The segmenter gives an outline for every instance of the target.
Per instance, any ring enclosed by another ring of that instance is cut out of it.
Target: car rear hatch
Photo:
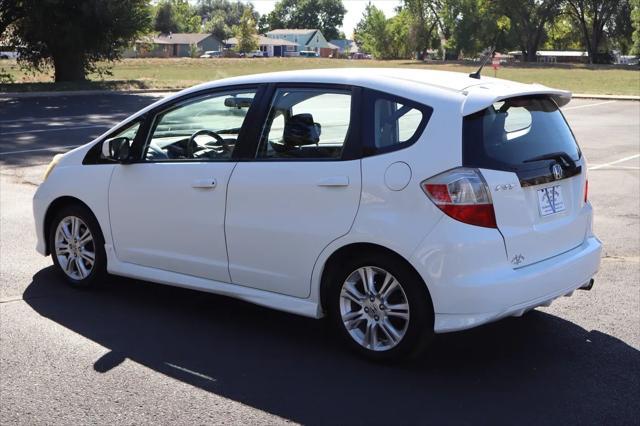
[[[555,100],[548,95],[537,95],[533,94],[502,99],[479,111],[463,117],[463,162],[465,167],[472,167],[480,170],[490,190],[498,228],[503,236],[508,258],[514,267],[523,267],[566,252],[580,245],[584,240],[591,216],[585,208],[586,194],[586,173],[584,160],[574,137]]]

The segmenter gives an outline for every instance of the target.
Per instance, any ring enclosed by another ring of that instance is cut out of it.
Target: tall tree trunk
[[[85,68],[85,59],[83,53],[69,50],[65,51],[57,51],[52,53],[55,73],[55,82],[80,81],[86,81]]]

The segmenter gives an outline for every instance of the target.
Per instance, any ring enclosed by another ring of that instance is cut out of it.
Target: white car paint
[[[405,258],[423,278],[433,300],[436,333],[468,328],[543,305],[588,283],[599,267],[601,244],[591,231],[591,206],[580,198],[585,173],[562,182],[568,194],[566,221],[535,218],[531,190],[521,188],[514,173],[481,170],[494,198],[500,230],[468,225],[450,218],[427,199],[420,185],[425,179],[462,165],[461,118],[508,97],[530,94],[550,94],[560,106],[571,100],[569,92],[484,77],[478,80],[457,73],[393,69],[344,69],[288,72],[230,78],[193,87],[161,100],[128,118],[115,129],[160,106],[199,91],[241,84],[286,83],[327,83],[359,86],[393,94],[431,106],[434,110],[427,127],[416,143],[398,151],[349,161],[307,162],[255,162],[82,165],[86,153],[112,131],[65,155],[33,197],[39,253],[46,254],[44,222],[49,207],[62,196],[79,198],[93,211],[103,231],[110,273],[227,295],[277,309],[311,317],[321,317],[320,290],[324,264],[333,253],[351,243],[380,244]],[[538,243],[538,237],[560,234],[556,247]],[[527,263],[515,269],[510,257],[525,251]],[[497,193],[494,186],[514,183],[512,192]],[[215,188],[196,187],[215,178]]]

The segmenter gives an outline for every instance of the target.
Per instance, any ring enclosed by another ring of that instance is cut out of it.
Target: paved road
[[[0,102],[0,423],[128,423],[190,424],[195,423],[357,423],[380,424],[417,423],[549,423],[632,424],[640,418],[640,247],[640,102],[574,101],[564,110],[590,162],[590,195],[596,211],[595,229],[606,245],[602,268],[592,292],[580,292],[521,318],[511,318],[470,331],[438,336],[432,351],[420,362],[394,366],[374,365],[349,355],[336,343],[323,322],[272,311],[222,297],[117,278],[93,292],[69,290],[50,267],[50,259],[35,254],[30,201],[45,164],[57,149],[39,150],[82,143],[103,132],[110,125],[155,99],[148,96],[109,95],[66,98],[35,98]]]

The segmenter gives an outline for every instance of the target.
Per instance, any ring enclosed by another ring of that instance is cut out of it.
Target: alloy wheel
[[[340,294],[340,312],[343,324],[350,335],[358,344],[367,349],[375,351],[383,351],[390,350],[401,342],[408,328],[410,316],[410,311],[408,299],[400,282],[389,272],[381,268],[370,266],[363,266],[351,273],[343,283]]]
[[[66,275],[75,280],[82,280],[89,276],[94,268],[96,255],[93,236],[88,226],[79,217],[73,216],[67,216],[60,221],[56,229],[54,247],[59,265]]]

